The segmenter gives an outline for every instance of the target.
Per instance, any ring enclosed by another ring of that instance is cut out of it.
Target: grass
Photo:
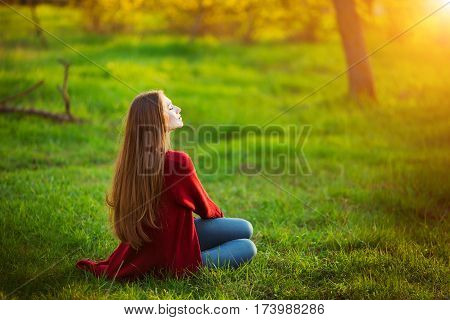
[[[62,68],[56,61],[62,57],[72,62],[69,85],[74,115],[89,120],[83,124],[58,124],[44,119],[0,114],[0,297],[8,299],[449,299],[449,210],[450,110],[448,101],[450,70],[446,69],[449,47],[408,45],[408,39],[389,46],[371,58],[380,104],[359,106],[345,99],[346,79],[340,79],[276,120],[274,124],[284,129],[292,125],[311,125],[311,132],[302,149],[311,169],[311,175],[279,175],[270,177],[228,174],[222,170],[227,156],[235,159],[235,167],[243,166],[243,138],[221,140],[208,144],[201,142],[184,146],[179,132],[174,136],[174,144],[194,156],[213,150],[221,164],[215,174],[209,174],[198,156],[197,170],[208,192],[229,217],[239,217],[252,221],[258,254],[252,262],[236,270],[203,270],[191,279],[156,280],[149,277],[138,282],[123,285],[96,278],[75,268],[75,261],[84,257],[100,259],[108,256],[117,245],[108,228],[104,195],[110,184],[123,116],[136,93],[50,37],[48,49],[41,49],[29,23],[6,8],[0,8],[0,16],[6,27],[0,38],[0,97],[8,96],[41,79],[46,81],[43,87],[22,100],[21,104],[54,111],[63,111],[63,105],[55,86],[62,82]],[[203,125],[263,125],[346,67],[338,38],[319,44],[260,43],[249,46],[203,38],[191,43],[183,37],[160,34],[91,35],[80,28],[79,13],[72,9],[44,6],[39,9],[43,26],[63,39],[138,91],[161,87],[182,110],[185,123],[197,128]],[[369,32],[369,48],[375,48],[381,41]],[[258,164],[272,158],[257,148],[262,156],[251,159]],[[273,155],[282,154],[287,146],[275,145]],[[26,7],[17,9],[28,15]]]

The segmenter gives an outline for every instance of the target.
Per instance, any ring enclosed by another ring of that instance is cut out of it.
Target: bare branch
[[[44,80],[39,81],[32,86],[23,91],[11,96],[5,98],[0,101],[0,113],[15,113],[27,115],[33,115],[42,117],[50,119],[59,122],[75,122],[80,123],[83,121],[72,116],[70,110],[70,98],[68,92],[68,75],[70,64],[68,61],[61,59],[57,60],[64,66],[64,75],[63,82],[62,86],[57,86],[57,88],[60,92],[64,101],[65,107],[65,113],[55,113],[47,111],[37,109],[33,108],[13,107],[6,105],[6,102],[25,96],[43,84]]]
[[[0,101],[0,105],[4,105],[7,101],[14,100],[27,95],[39,87],[44,83],[44,80],[41,80],[39,81],[30,87],[21,92],[18,93],[8,97],[6,97],[1,100]]]
[[[41,110],[39,110],[32,108],[20,108],[4,106],[0,106],[0,113],[16,113],[28,115],[32,115],[39,116],[53,120],[59,122],[82,122],[82,121],[66,114],[59,114]]]
[[[62,88],[61,86],[57,86],[57,88],[61,94],[64,101],[66,115],[70,118],[72,118],[72,116],[70,110],[70,96],[69,96],[67,88],[68,84],[68,76],[70,64],[68,61],[62,59],[58,59],[59,62],[63,65],[64,69],[64,76]]]

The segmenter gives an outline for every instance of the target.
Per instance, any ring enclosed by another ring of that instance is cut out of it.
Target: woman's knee
[[[253,241],[249,240],[248,239],[249,245],[249,250],[252,257],[252,259],[255,255],[256,257],[257,252],[257,248]]]
[[[248,221],[244,219],[240,218],[227,218],[223,218],[209,219],[194,219],[196,229],[198,233],[206,232],[212,234],[224,234],[225,241],[233,239],[250,239],[253,234],[253,228],[252,224]]]
[[[241,240],[245,241],[245,245],[246,249],[245,250],[246,254],[245,255],[244,262],[248,262],[252,260],[255,257],[257,253],[257,249],[255,245],[251,240],[247,239],[243,239]]]
[[[252,237],[253,233],[253,228],[252,224],[248,221],[244,219],[240,218],[235,218],[241,221],[242,227],[241,226],[242,231],[242,237],[248,239],[249,239]]]
[[[237,239],[228,242],[218,247],[209,250],[201,251],[202,260],[203,264],[209,267],[214,267],[229,266],[234,268],[253,259],[257,253],[257,249],[255,245],[251,240],[247,239]]]
[[[229,262],[231,267],[238,267],[244,263],[248,262],[254,258],[257,253],[257,249],[255,245],[251,240],[247,239],[238,239],[230,241],[226,244],[229,250],[226,256],[228,257],[224,259],[223,264],[224,262],[225,266]]]
[[[249,239],[238,239],[233,241],[238,242],[241,248],[241,252],[243,257],[244,257],[244,260],[251,260],[257,253],[257,249],[255,244]]]

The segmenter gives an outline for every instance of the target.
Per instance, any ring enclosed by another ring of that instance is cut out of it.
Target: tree
[[[357,99],[363,96],[374,99],[376,98],[375,89],[371,68],[368,60],[366,50],[360,18],[357,12],[354,0],[333,0],[336,13],[337,23],[345,53],[347,64],[349,68],[348,74],[349,88],[349,92],[352,97]]]

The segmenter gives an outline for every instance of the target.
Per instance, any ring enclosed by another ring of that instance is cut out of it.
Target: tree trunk
[[[48,44],[42,29],[40,26],[40,21],[36,11],[36,1],[34,0],[29,0],[28,3],[30,7],[31,14],[31,18],[34,23],[36,35],[39,39],[41,43],[42,47],[47,48]]]
[[[246,44],[249,44],[253,42],[254,33],[255,25],[255,12],[253,11],[257,8],[255,8],[253,3],[248,3],[244,10],[246,19],[246,29],[242,39]]]
[[[354,0],[333,0],[336,13],[337,23],[344,49],[348,68],[349,93],[352,97],[357,98],[364,96],[375,99],[375,88],[371,68],[368,59],[366,58],[367,54],[360,19],[357,13]]]
[[[203,32],[204,24],[205,7],[203,1],[204,0],[198,0],[197,4],[197,8],[195,12],[195,18],[194,23],[191,29],[191,36],[190,40],[193,41],[197,36]]]

